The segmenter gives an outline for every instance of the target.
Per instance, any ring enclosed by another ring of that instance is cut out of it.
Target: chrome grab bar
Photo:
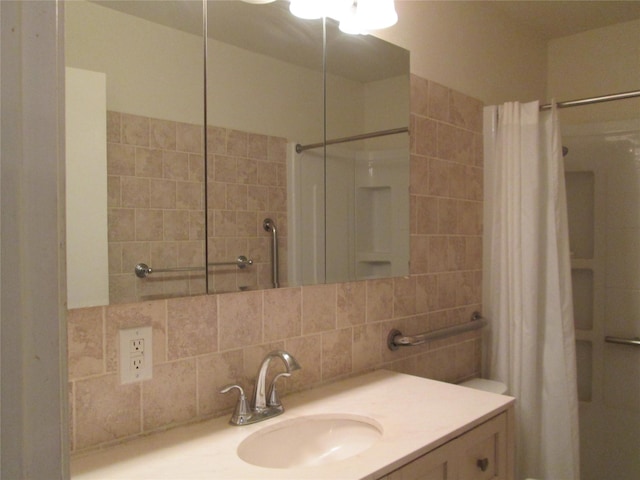
[[[276,226],[273,220],[269,218],[265,218],[263,222],[263,227],[265,231],[272,233],[272,251],[271,255],[272,269],[272,283],[274,288],[279,288],[279,281],[278,258],[278,242],[277,231]]]
[[[639,346],[640,348],[640,337],[630,338],[625,338],[609,336],[605,336],[605,342],[610,343],[626,345],[635,346]]]
[[[392,329],[387,336],[387,345],[390,350],[396,350],[400,347],[415,346],[423,344],[430,341],[447,337],[482,328],[487,325],[487,321],[482,316],[480,312],[476,311],[471,314],[470,322],[441,329],[413,336],[403,336],[401,332],[396,329]]]
[[[140,263],[135,266],[134,272],[137,277],[141,278],[145,278],[153,273],[181,272],[194,271],[198,271],[205,270],[205,267],[196,266],[188,267],[179,267],[159,269],[155,269],[144,263]],[[235,261],[223,262],[216,262],[208,263],[207,266],[215,266],[236,265],[238,268],[243,269],[253,264],[253,260],[249,259],[245,256],[241,255]]]

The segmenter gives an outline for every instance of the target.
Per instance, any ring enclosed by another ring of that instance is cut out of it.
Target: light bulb
[[[392,26],[397,22],[398,18],[397,12],[395,11],[394,0],[357,0],[357,15],[363,29],[368,30],[373,30],[386,28]]]
[[[322,0],[291,0],[289,9],[291,13],[297,17],[304,19],[318,19],[322,17],[324,13],[323,2]]]
[[[342,19],[349,15],[350,11],[354,8],[354,0],[326,0],[323,2],[324,6],[324,15],[328,17],[332,18],[338,21],[342,21]]]
[[[357,10],[355,4],[352,3],[350,7],[340,18],[339,21],[339,28],[343,33],[352,34],[358,34],[363,33],[360,23],[357,17]]]

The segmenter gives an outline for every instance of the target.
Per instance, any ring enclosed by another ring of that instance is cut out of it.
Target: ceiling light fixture
[[[365,33],[358,19],[357,14],[357,8],[355,2],[351,2],[351,4],[346,12],[340,17],[339,24],[339,29],[343,32],[349,34],[361,34]]]
[[[359,22],[362,26],[364,30],[374,30],[388,28],[396,23],[399,18],[395,9],[394,0],[359,0],[356,2],[356,16]]]
[[[322,18],[325,14],[325,6],[323,0],[291,0],[290,5],[290,12],[296,17],[304,19],[317,19]]]
[[[329,17],[338,21],[340,25],[340,30],[346,33],[356,34],[365,33],[371,30],[376,30],[390,27],[397,22],[398,17],[393,0],[290,0],[290,10],[293,15],[305,19],[318,19],[324,17]]]

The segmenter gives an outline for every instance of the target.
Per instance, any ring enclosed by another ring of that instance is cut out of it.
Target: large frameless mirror
[[[408,273],[408,228],[397,222],[408,218],[408,200],[395,199],[401,191],[408,198],[408,52],[373,37],[340,33],[332,20],[301,20],[290,14],[288,0],[259,5],[236,1],[209,1],[172,1],[81,1],[65,2],[65,51],[67,70],[69,308],[205,293],[215,293],[400,275]],[[400,128],[403,133],[327,146],[326,165],[324,140]],[[311,146],[296,154],[296,145]],[[382,179],[391,170],[393,179]]]

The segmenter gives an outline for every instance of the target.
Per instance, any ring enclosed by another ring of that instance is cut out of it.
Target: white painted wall
[[[123,112],[197,124],[203,122],[204,75],[203,68],[203,41],[201,37],[162,26],[85,1],[73,1],[66,6],[66,65],[74,67],[107,73],[107,108]],[[208,124],[270,135],[286,137],[301,143],[316,143],[323,139],[323,77],[321,71],[307,69],[210,39],[208,43]],[[336,125],[354,127],[354,119],[344,112],[362,110],[362,84],[329,75],[329,109],[336,120]],[[322,66],[322,58],[318,58],[318,66]]]
[[[640,89],[640,20],[635,20],[549,41],[548,70],[548,98],[555,98],[559,101],[597,96]],[[635,99],[561,110],[561,120],[565,123],[588,123],[637,118],[640,113],[640,99]]]
[[[68,308],[77,308],[109,304],[107,221],[106,82],[106,74],[67,67],[65,81],[66,114],[65,121],[66,145],[66,228],[67,262],[67,296]]]
[[[322,141],[323,129],[323,80],[321,72],[299,67],[289,63],[218,42],[210,41],[208,69],[208,124],[269,135],[284,137],[299,143],[314,143]],[[357,98],[347,97],[340,107],[345,110],[357,102]]]
[[[67,66],[106,73],[108,78],[107,91],[108,108],[117,111],[171,120],[201,124],[203,117],[203,42],[201,38],[150,22],[84,1],[72,1],[65,4],[65,62]]]
[[[56,22],[57,2],[0,2],[0,85],[1,89],[0,132],[0,191],[1,195],[0,306],[0,365],[2,381],[0,387],[1,477],[7,479],[68,478],[68,442],[65,299],[64,289],[63,154],[61,78],[63,71],[58,53],[59,38]]]
[[[514,23],[488,1],[475,2],[411,0],[395,1],[399,20],[392,28],[375,32],[377,36],[411,51],[411,72],[481,100],[488,104],[495,104],[513,100],[530,101],[544,98],[546,78],[546,43],[525,25]]]
[[[406,94],[409,90],[409,77],[405,75],[367,83],[364,90],[364,130],[369,132],[396,128],[409,125],[409,118],[407,114],[410,110],[410,96]]]

